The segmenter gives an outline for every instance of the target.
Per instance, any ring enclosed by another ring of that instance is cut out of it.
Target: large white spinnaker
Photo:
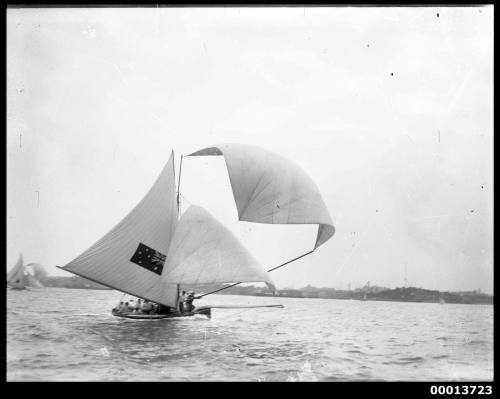
[[[269,276],[254,257],[240,242],[233,233],[218,221],[204,209],[198,206],[191,205],[181,217],[170,245],[166,262],[162,276],[165,282],[180,284],[205,284],[243,282],[265,282],[270,289],[274,291],[274,286]]]
[[[251,222],[271,224],[319,224],[314,250],[331,238],[335,231],[332,220],[317,186],[301,167],[279,155],[255,146],[239,144],[222,144],[212,147],[208,147],[195,152],[188,156],[198,156],[223,155],[225,160],[238,213],[239,220]]]
[[[172,152],[171,156],[153,186],[136,207],[113,229],[78,257],[62,268],[63,269],[86,278],[126,293],[170,306],[175,307],[177,300],[177,287],[173,284],[165,284],[162,278],[162,273],[169,246],[177,226],[178,216],[175,194],[174,158]]]

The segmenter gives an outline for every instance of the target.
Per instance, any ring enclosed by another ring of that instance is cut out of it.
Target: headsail
[[[30,263],[26,265],[27,268],[32,270],[33,277],[38,280],[44,280],[48,275],[46,271],[42,265],[38,263]]]
[[[175,306],[177,298],[177,286],[163,283],[161,275],[168,249],[176,228],[178,219],[175,192],[174,160],[173,152],[160,175],[150,190],[135,208],[114,228],[86,251],[63,268],[68,271],[124,292],[170,306]]]
[[[175,234],[170,246],[162,277],[165,282],[183,284],[222,283],[231,282],[265,282],[274,291],[274,286],[269,276],[262,268],[258,262],[230,231],[205,210],[199,206],[191,205],[180,219]]]
[[[22,254],[20,255],[17,262],[13,268],[8,272],[7,279],[7,284],[12,287],[17,288],[24,288],[26,285],[26,279],[24,273],[24,266]]]
[[[226,163],[234,197],[238,211],[239,220],[259,223],[276,224],[318,224],[318,232],[314,250],[331,238],[335,231],[330,215],[316,185],[306,173],[297,165],[279,155],[255,146],[239,144],[224,144],[205,148],[189,155],[190,156],[223,155]]]
[[[47,274],[42,265],[35,263],[30,263],[25,265],[25,277],[26,285],[30,287],[42,288],[45,286],[38,280],[47,278]]]

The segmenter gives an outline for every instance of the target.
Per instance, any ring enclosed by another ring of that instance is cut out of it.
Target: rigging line
[[[230,288],[239,284],[241,284],[241,282],[237,282],[237,283],[232,284],[228,286],[223,287],[219,289],[202,295],[198,297],[200,299],[208,295],[213,294],[220,291],[224,290],[228,288]]]
[[[268,270],[266,272],[270,272],[286,265],[293,262],[314,252],[314,249],[297,257],[281,264],[275,267]],[[243,282],[237,282],[214,291],[199,296],[199,298],[224,290],[240,284]]]
[[[280,265],[275,267],[268,270],[266,271],[269,272],[270,272],[288,264],[294,261],[306,256],[307,255],[312,254],[310,253],[314,252],[314,249],[310,251],[299,256],[284,263]]]
[[[180,200],[179,195],[180,197],[180,189],[181,173],[182,167],[183,155],[181,154],[180,166],[179,171],[178,183],[177,190],[177,198],[178,212],[180,216]]]
[[[367,224],[367,225],[364,229],[360,237],[351,250],[344,258],[341,264],[336,273],[337,276],[344,268],[348,261],[357,249],[365,237],[367,232],[371,227],[374,223],[375,219],[375,214],[371,219]]]
[[[191,201],[190,201],[182,194],[180,194],[180,198],[181,196],[185,201],[189,203],[189,205],[193,205]]]

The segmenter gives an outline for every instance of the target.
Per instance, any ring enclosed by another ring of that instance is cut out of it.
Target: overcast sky
[[[393,287],[404,285],[405,272],[409,285],[442,290],[493,290],[493,7],[447,8],[350,8],[8,9],[7,18],[7,269],[11,269],[21,251],[26,262],[41,262],[51,274],[70,275],[54,267],[71,261],[120,221],[146,193],[174,149],[178,167],[180,156],[217,143],[234,142],[258,145],[279,153],[301,165],[318,185],[336,226],[336,235],[313,254],[272,273],[278,288],[310,285],[343,288],[372,284]],[[184,158],[181,185],[184,211],[190,202],[203,206],[231,229],[267,269],[312,249],[316,236],[316,226],[277,226],[238,222],[226,168],[221,157]]]

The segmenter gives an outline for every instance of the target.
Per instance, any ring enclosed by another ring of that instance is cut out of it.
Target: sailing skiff
[[[278,224],[318,224],[318,232],[314,248],[310,251],[271,269],[266,272],[234,234],[200,206],[192,205],[181,215],[179,198],[182,157],[179,172],[179,180],[176,191],[174,156],[173,152],[156,181],[145,196],[127,216],[97,242],[72,261],[60,268],[127,294],[163,305],[178,310],[180,285],[189,284],[217,284],[251,282],[264,282],[274,292],[274,285],[268,273],[311,253],[333,236],[335,230],[330,216],[317,187],[307,174],[297,165],[278,155],[258,147],[239,144],[225,144],[203,149],[187,156],[224,156],[238,213],[239,220],[257,223]],[[160,315],[145,315],[137,313],[122,313],[112,310],[114,316],[135,319],[151,319],[192,316],[200,313],[210,317],[210,305],[187,313],[176,312]],[[202,297],[229,287],[226,286]]]

